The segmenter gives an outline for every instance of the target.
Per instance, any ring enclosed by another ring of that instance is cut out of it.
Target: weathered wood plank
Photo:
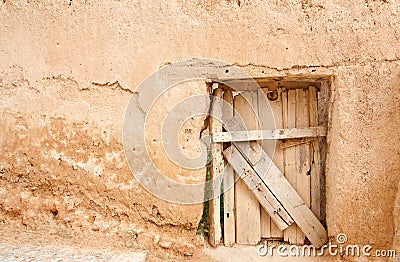
[[[226,164],[224,171],[223,183],[224,187],[224,233],[223,237],[225,246],[232,246],[235,242],[235,215],[234,210],[235,190],[235,176],[234,171],[231,165]],[[223,97],[224,101],[222,117],[223,121],[224,121],[233,117],[233,96],[231,91],[227,90],[228,91],[224,91]]]
[[[320,160],[319,141],[320,140],[316,139],[311,142],[311,175],[310,173],[311,179],[311,209],[316,216],[316,217],[320,219],[321,213],[321,195],[320,164]],[[318,126],[318,105],[317,88],[314,86],[309,86],[309,116],[310,114],[309,122],[311,127]]]
[[[268,130],[259,130],[239,131],[223,132],[215,133],[212,137],[212,142],[231,142],[240,141],[263,140],[291,139],[298,138],[302,138],[317,137],[326,136],[326,127],[322,126],[315,127],[299,128],[294,128],[284,129],[280,128]]]
[[[275,121],[275,129],[283,129],[282,108],[282,99],[281,90],[278,90],[278,99],[275,101],[270,101],[270,105],[272,110]],[[263,150],[270,156],[271,156],[267,151],[270,146],[274,146],[275,149],[273,157],[273,162],[275,163],[279,170],[284,170],[284,166],[283,151],[279,146],[278,141],[273,141],[276,143],[272,145],[265,143],[269,141],[267,141],[263,141],[262,146]],[[279,227],[271,220],[271,238],[276,239],[283,239],[283,231],[279,229]]]
[[[288,93],[286,88],[283,88],[281,93],[282,111],[282,126],[283,128],[287,128],[289,126],[287,125],[288,119],[287,121],[288,113]],[[286,177],[287,170],[286,163],[286,150],[281,147],[282,148],[283,156],[283,162],[284,166],[282,170],[284,176]],[[283,232],[285,242],[286,240],[287,242],[286,234],[287,234],[285,229]],[[278,140],[280,147],[285,140]],[[291,225],[292,227],[294,226],[292,225]]]
[[[282,86],[288,89],[294,89],[303,88],[308,89],[308,86],[313,85],[317,87],[321,86],[321,81],[325,81],[329,80],[329,76],[313,76],[315,75],[307,77],[305,76],[282,76],[279,80],[275,77],[271,78],[267,77],[246,79],[239,79],[235,78],[227,79],[210,79],[209,82],[217,82],[221,84],[225,90],[244,91],[258,91],[259,87],[274,91],[278,89]]]
[[[296,163],[296,152],[295,147],[292,147],[284,149],[285,163],[285,174],[287,179],[293,188],[297,188]],[[295,128],[296,120],[296,90],[287,90],[287,98],[286,123],[284,123],[284,128]],[[294,224],[284,231],[284,240],[290,243],[297,243],[297,225]]]
[[[265,185],[261,179],[255,172],[251,166],[235,146],[232,146],[226,149],[225,149],[223,153],[225,158],[234,169],[242,180],[238,181],[243,181],[247,187],[257,199],[261,205],[267,212],[280,229],[283,230],[293,223],[293,220],[277,199]]]
[[[282,112],[282,128],[287,128],[288,106],[288,93],[286,88],[284,88],[281,90],[281,94]],[[286,141],[284,140],[279,140],[278,142],[281,149],[282,149],[283,161],[283,167],[282,171],[284,176],[286,176],[287,171],[286,164],[286,157],[284,148],[282,146],[281,142]],[[284,238],[285,240],[285,231],[283,231]]]
[[[220,206],[221,172],[224,167],[224,161],[222,155],[222,143],[211,143],[211,155],[213,156],[211,166],[211,181],[213,181],[211,184],[211,196],[215,197],[209,201],[209,223],[210,227],[209,234],[209,240],[211,245],[216,246],[220,244],[222,233],[220,221]],[[220,121],[222,118],[222,98],[223,92],[221,88],[217,88],[214,92],[214,97],[211,110],[210,123],[210,133],[211,135],[217,132],[222,132],[222,124]]]
[[[236,115],[223,123],[224,128],[230,132],[243,131],[249,129],[247,125],[246,124],[252,120],[247,119],[250,117],[255,119],[256,117],[254,114],[254,112],[250,111],[247,116],[243,114],[243,118],[245,118],[248,120],[242,119],[241,115]],[[238,148],[241,152],[251,164],[255,164],[259,159],[259,155],[254,155],[254,151],[250,150],[250,143],[247,142],[249,141],[239,141],[234,143],[238,146]],[[239,97],[242,97],[238,95],[235,99],[235,110],[236,108],[236,99],[240,102],[245,100]],[[251,105],[247,105],[245,106],[249,106]],[[254,125],[257,123],[253,124]]]
[[[310,169],[309,152],[309,144],[302,144],[295,146],[296,162],[296,179],[297,183],[295,189],[304,202],[310,207],[310,178],[309,173]],[[296,126],[297,128],[309,126],[308,113],[308,90],[296,89]],[[305,236],[303,232],[298,227],[296,230],[296,240],[295,244],[305,244]]]
[[[309,143],[314,140],[319,138],[315,137],[305,137],[307,138],[295,139],[279,140],[279,144],[282,149],[299,145],[307,143]]]
[[[300,160],[299,165],[298,182],[299,180],[302,193],[298,191],[299,194],[308,206],[311,207],[311,195],[310,190],[311,186],[310,173],[311,168],[310,147],[310,143],[303,143],[298,147]],[[299,107],[301,113],[301,108],[303,113],[302,113],[301,117],[297,118],[298,122],[295,126],[302,128],[309,128],[309,103],[308,99],[309,99],[308,89],[299,89],[299,96],[301,96],[303,101]]]
[[[236,217],[236,242],[239,244],[257,244],[260,239],[260,205],[256,198],[242,180],[238,180],[235,185],[235,195]],[[243,95],[236,96],[234,100],[234,106],[236,110],[236,113],[240,115],[244,123],[248,129],[258,129],[256,112],[253,111],[252,106],[256,105],[257,101],[257,92],[244,92]],[[249,143],[243,142],[238,142],[245,147]],[[247,149],[248,153],[251,150]]]
[[[325,229],[313,213],[295,190],[288,180],[283,176],[281,172],[261,147],[261,146],[253,142],[251,145],[252,150],[260,153],[261,158],[253,168],[253,169],[262,179],[264,184],[278,200],[279,202],[294,220],[297,225],[314,246],[319,247],[328,241],[327,233]],[[285,231],[289,229],[290,225]]]
[[[261,238],[271,239],[271,218],[266,210],[262,207],[260,210],[260,234]]]
[[[282,105],[282,127],[284,128],[288,128],[288,124],[287,126],[288,121],[287,116],[288,118],[288,93],[286,89],[282,89],[281,97]]]
[[[258,109],[259,113],[260,129],[262,130],[271,128],[275,129],[274,120],[274,116],[268,100],[264,91],[269,91],[266,89],[258,89]],[[264,208],[260,208],[260,221],[261,225],[260,230],[262,238],[271,239],[271,227],[273,223],[271,223],[271,218],[268,213]],[[262,140],[260,142],[263,148],[267,153],[271,157],[273,157],[275,146],[276,140]]]

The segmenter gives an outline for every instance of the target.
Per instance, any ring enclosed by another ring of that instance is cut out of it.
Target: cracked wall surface
[[[222,60],[239,66],[254,76],[272,76],[303,73],[334,75],[329,128],[327,166],[327,223],[329,236],[346,233],[350,242],[388,248],[394,242],[396,214],[393,209],[400,173],[400,130],[400,44],[400,1],[341,0],[337,1],[263,1],[259,0],[237,1],[216,0],[210,1],[139,1],[135,0],[105,1],[42,1],[0,0],[0,108],[1,122],[0,145],[2,153],[0,157],[0,221],[17,220],[32,228],[51,221],[76,228],[118,231],[120,227],[148,227],[160,232],[177,232],[187,239],[193,237],[203,206],[183,206],[168,204],[150,195],[135,182],[124,159],[121,134],[125,108],[136,87],[151,73],[164,65],[194,57],[203,57]],[[202,120],[192,125],[198,129]]]

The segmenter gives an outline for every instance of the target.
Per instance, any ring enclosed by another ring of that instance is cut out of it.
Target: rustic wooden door
[[[241,116],[246,130],[250,130],[251,134],[247,136],[252,145],[252,150],[261,150],[267,160],[271,158],[277,174],[269,179],[280,179],[278,172],[284,177],[284,183],[288,182],[287,190],[292,193],[283,192],[282,197],[277,190],[273,181],[266,181],[258,176],[260,164],[254,163],[245,155],[235,154],[236,149],[240,152],[241,131],[228,134],[227,130],[214,130],[212,146],[218,144],[224,152],[226,165],[224,177],[226,184],[236,178],[235,185],[224,192],[224,200],[223,237],[225,245],[240,244],[256,244],[262,239],[269,239],[284,240],[293,244],[304,244],[307,237],[312,238],[314,242],[322,243],[326,237],[326,232],[319,223],[321,198],[320,177],[320,157],[318,137],[326,135],[326,129],[318,125],[317,87],[311,86],[296,88],[292,86],[289,88],[281,87],[271,90],[266,88],[255,91],[243,91],[234,95],[228,89],[218,95],[228,103],[221,107],[221,116],[224,122],[229,122],[236,114]],[[302,215],[289,207],[281,204],[286,201],[284,197],[293,193],[306,208],[302,210]],[[254,175],[262,186],[258,190],[254,190],[250,185],[254,180],[245,182],[248,176],[243,174],[242,170],[246,169],[248,165],[251,173],[255,170]],[[304,225],[301,216],[308,216],[318,230],[312,233]],[[271,213],[267,206],[276,200],[275,211]],[[269,196],[260,194],[263,190],[268,194],[273,193]],[[228,152],[226,148],[231,145],[233,151]],[[271,119],[274,119],[275,126],[271,127]],[[273,215],[279,212],[279,220]],[[233,104],[234,111],[227,105]],[[272,132],[280,130],[279,134]],[[297,224],[301,224],[301,229]]]

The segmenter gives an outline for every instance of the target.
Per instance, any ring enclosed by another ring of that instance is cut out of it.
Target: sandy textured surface
[[[3,0],[0,5],[0,220],[5,226],[16,223],[31,231],[54,225],[76,232],[110,234],[122,237],[127,229],[143,232],[154,238],[170,239],[175,243],[189,243],[199,248],[195,232],[202,213],[202,205],[178,205],[165,202],[152,196],[135,181],[124,159],[121,134],[125,109],[137,85],[155,70],[166,64],[194,57],[219,59],[237,65],[254,76],[273,76],[303,73],[333,75],[334,83],[329,110],[328,156],[326,165],[327,197],[326,209],[328,233],[331,237],[345,232],[351,243],[370,244],[377,248],[393,247],[398,210],[394,214],[394,206],[400,175],[400,40],[400,1],[339,0],[335,1],[263,1],[259,0],[167,1],[77,1]],[[196,144],[203,121],[199,119],[192,123],[193,133],[188,137],[188,154],[196,153]],[[174,168],[163,157],[157,159],[164,168]],[[203,179],[200,172],[187,180],[199,181]],[[189,174],[182,172],[176,177],[184,181]],[[183,88],[178,86],[176,92],[184,96]]]

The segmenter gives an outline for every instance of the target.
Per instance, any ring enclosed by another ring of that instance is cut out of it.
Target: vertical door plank
[[[271,224],[273,223],[271,220],[271,218],[265,210],[264,208],[260,207],[260,234],[261,238],[271,239],[272,238],[271,233]]]
[[[236,223],[236,242],[239,244],[257,244],[260,240],[260,205],[253,193],[242,180],[238,180],[235,186]],[[252,108],[257,109],[257,92],[244,92],[244,93],[235,97],[234,102],[235,111],[240,115],[248,130],[253,130],[258,128],[256,115]]]
[[[281,92],[278,93],[278,99],[275,101],[269,101],[266,97],[268,90],[263,88],[264,99],[261,99],[261,94],[259,94],[259,109],[260,121],[263,122],[262,129],[279,129],[283,128],[282,109],[282,99]],[[268,140],[262,140],[262,147],[267,154],[273,159],[273,161],[282,173],[284,173],[284,166],[283,151],[279,145],[278,141]],[[261,211],[261,233],[263,237],[274,239],[283,239],[283,232],[278,227],[270,218],[263,208]],[[269,103],[272,112],[267,108]],[[275,125],[271,122],[273,118]],[[263,223],[269,226],[265,226],[263,227]],[[267,218],[267,221],[264,219]]]
[[[296,161],[296,151],[295,147],[289,147],[284,149],[285,165],[285,174],[289,182],[295,190],[297,188]],[[285,113],[287,114],[285,120],[284,124],[284,128],[296,128],[296,90],[287,90],[287,109]],[[297,243],[297,228],[298,228],[296,224],[293,224],[287,228],[284,232],[284,240],[290,243]]]
[[[258,102],[259,100],[258,106],[260,126],[260,129],[273,129],[273,113],[270,109],[268,105],[268,100],[266,96],[267,89],[263,89],[258,91]],[[272,238],[271,233],[271,227],[273,223],[270,217],[263,207],[260,206],[260,230],[262,238],[270,239]],[[265,150],[268,156],[273,157],[275,141],[267,140],[262,140],[261,143],[262,148]]]
[[[224,237],[223,236],[225,246],[232,246],[235,242],[235,223],[234,204],[235,192],[234,188],[235,174],[232,166],[226,163],[225,166],[223,181],[224,187]],[[223,110],[223,121],[226,121],[233,117],[233,97],[232,92],[228,90],[229,91],[224,91],[223,97],[224,101]]]
[[[311,158],[311,209],[318,219],[320,219],[321,213],[320,208],[321,210],[321,197],[320,164],[320,160],[319,141],[320,140],[316,139],[311,142],[310,154]],[[318,105],[317,88],[314,86],[309,86],[309,115],[310,117],[309,122],[311,127],[315,127],[318,126]]]
[[[281,92],[279,92],[277,101],[271,101],[270,103],[274,116],[276,129],[280,129],[283,128],[282,109],[282,100]],[[275,151],[273,159],[273,161],[282,173],[284,172],[284,168],[283,151],[279,145],[278,141],[275,141]],[[283,239],[283,230],[282,232],[272,220],[271,223],[271,237],[275,239]]]
[[[221,178],[220,174],[224,166],[224,162],[222,154],[222,143],[211,143],[211,153],[212,159],[210,172],[211,176],[211,184],[212,196],[217,196],[209,201],[209,223],[210,227],[209,236],[209,240],[211,245],[216,246],[220,244],[222,233],[220,221],[220,200]],[[211,110],[210,123],[210,134],[218,132],[222,132],[222,122],[221,124],[222,116],[222,98],[223,92],[221,88],[217,88],[214,92],[214,97]]]
[[[310,197],[311,196],[310,191],[310,146],[309,142],[296,146],[296,153],[298,156],[298,163],[297,167],[298,169],[297,178],[298,192],[301,197],[306,204],[310,207],[311,202]],[[296,119],[296,127],[300,128],[304,127],[309,127],[308,89],[297,89],[296,92],[297,100]]]
[[[309,151],[309,143],[304,143],[306,144],[301,144],[294,147],[296,152],[296,177],[297,185],[296,190],[305,203],[310,207],[310,178],[309,174],[310,170]],[[309,126],[308,109],[308,90],[302,89],[296,89],[296,127],[300,128]],[[305,236],[303,232],[297,227],[296,240],[296,244],[304,244]]]

